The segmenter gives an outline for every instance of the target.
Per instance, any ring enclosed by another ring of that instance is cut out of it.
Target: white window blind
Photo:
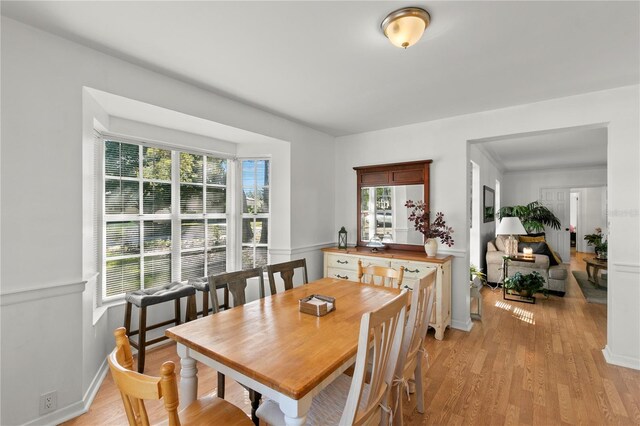
[[[263,159],[247,159],[241,161],[242,187],[242,268],[246,269],[264,266],[268,264],[268,244],[270,209],[270,161]]]
[[[229,160],[202,153],[196,153],[109,139],[105,139],[103,146],[103,246],[103,299],[118,296],[129,291],[157,286],[176,280],[187,280],[227,271],[228,248],[227,235],[229,194],[227,188]]]

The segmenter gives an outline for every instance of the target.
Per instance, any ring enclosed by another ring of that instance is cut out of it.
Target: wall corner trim
[[[468,317],[466,321],[452,320],[451,324],[451,328],[452,328],[468,332],[473,328],[473,322],[472,322],[470,317]]]
[[[608,344],[602,351],[602,352],[607,363],[628,368],[636,370],[640,370],[640,359],[626,356],[618,355],[614,354],[610,348]]]
[[[15,304],[31,302],[31,301],[38,300],[70,294],[79,293],[84,292],[86,281],[79,281],[70,283],[56,284],[29,288],[0,294],[0,306],[5,306]]]

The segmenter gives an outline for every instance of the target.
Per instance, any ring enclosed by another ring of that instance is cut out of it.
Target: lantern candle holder
[[[338,248],[346,250],[347,248],[347,232],[344,226],[339,230],[338,235]]]

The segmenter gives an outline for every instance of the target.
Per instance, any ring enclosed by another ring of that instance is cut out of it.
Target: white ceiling
[[[511,172],[548,169],[565,169],[575,167],[607,167],[607,129],[603,127],[594,128],[590,127],[549,132],[531,135],[512,137],[491,141],[486,141],[480,144],[479,148],[492,159],[495,164],[505,172]]]
[[[129,61],[335,135],[357,133],[638,83],[640,79],[640,2],[476,2],[380,2],[376,1],[274,2],[126,2],[2,1],[2,14]],[[405,51],[392,46],[383,36],[378,25],[387,14],[398,7],[411,5],[427,8],[433,19],[421,42]]]

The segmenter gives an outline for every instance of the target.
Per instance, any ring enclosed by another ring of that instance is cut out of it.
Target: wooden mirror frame
[[[423,199],[427,207],[427,211],[430,211],[430,165],[433,160],[424,160],[420,161],[353,167],[357,174],[357,246],[366,246],[367,242],[361,240],[361,189],[365,187],[410,185],[423,184],[424,192]],[[423,245],[388,243],[384,245],[389,248],[394,249],[417,251],[424,251]]]

